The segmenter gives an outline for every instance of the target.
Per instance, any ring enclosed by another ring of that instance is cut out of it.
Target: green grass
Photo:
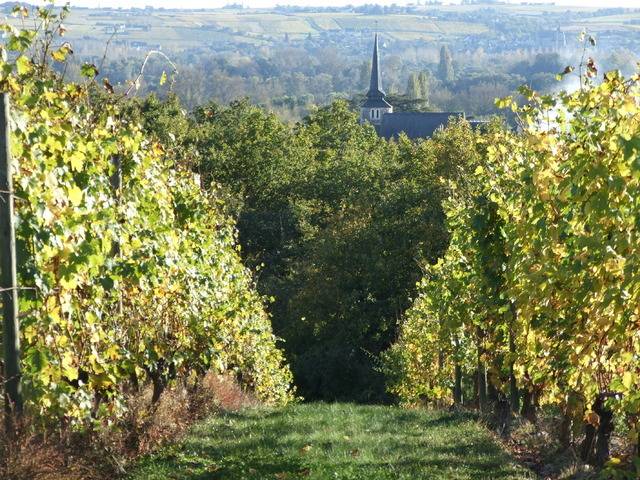
[[[467,479],[532,479],[534,475],[516,465],[494,440],[491,434],[470,415],[400,409],[395,407],[313,403],[297,405],[278,410],[252,410],[215,416],[199,425],[181,442],[143,460],[133,467],[128,478],[132,480],[188,479],[192,480],[313,479],[409,480],[426,479],[458,480]]]

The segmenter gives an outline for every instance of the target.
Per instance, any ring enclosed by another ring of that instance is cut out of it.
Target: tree
[[[276,334],[286,340],[285,348],[302,395],[307,398],[372,400],[385,398],[384,378],[376,368],[375,357],[394,341],[397,317],[406,307],[421,273],[416,258],[432,263],[443,253],[447,240],[441,203],[445,191],[438,179],[454,175],[467,154],[469,132],[459,126],[429,142],[412,142],[405,138],[395,143],[379,138],[370,125],[363,125],[343,101],[315,111],[292,129],[272,115],[243,101],[226,107],[211,106],[198,110],[191,129],[203,174],[217,191],[226,192],[227,204],[234,205],[244,259],[251,265],[262,265],[257,286],[261,293],[275,298],[270,307]]]
[[[371,65],[371,61],[366,61],[361,63],[358,69],[358,87],[364,90],[368,88],[370,80]]]
[[[411,73],[408,78],[406,92],[406,96],[411,100],[420,100],[422,104],[427,104],[428,102],[430,90],[429,78],[428,73],[424,71],[419,73]]]
[[[421,91],[419,83],[417,74],[411,73],[408,78],[406,94],[409,98],[413,100],[417,99],[421,97]]]
[[[424,101],[428,103],[430,95],[430,79],[428,71],[423,71],[418,74],[418,80],[419,92],[420,98]]]
[[[443,82],[451,82],[455,79],[453,64],[452,55],[447,45],[443,45],[440,50],[440,57],[438,69],[438,78]]]

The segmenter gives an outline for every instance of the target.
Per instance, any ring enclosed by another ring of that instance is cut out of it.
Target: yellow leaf
[[[54,60],[58,62],[64,62],[66,59],[66,55],[64,51],[60,50],[57,50],[53,52],[52,51],[51,55]]]
[[[60,279],[60,284],[63,289],[68,290],[72,290],[76,288],[78,284],[77,278],[74,276],[68,278],[64,277]]]
[[[67,352],[63,355],[61,364],[63,375],[70,381],[76,380],[78,377],[78,370],[73,365],[74,361],[73,356],[70,352]]]
[[[312,449],[312,445],[308,444],[300,448],[300,453],[303,454],[307,453]]]
[[[72,49],[70,44],[67,42],[65,42],[56,53],[58,53],[57,58],[54,57],[56,60],[61,62],[65,61],[68,55],[74,53]]]
[[[624,115],[628,114],[632,114],[636,112],[637,108],[636,104],[635,99],[631,98],[627,98],[627,99],[623,104],[618,110],[620,114]]]
[[[612,457],[606,462],[606,466],[613,467],[620,465],[622,463],[621,459],[616,457]]]
[[[27,57],[23,56],[21,56],[16,59],[16,65],[17,73],[20,75],[25,75],[29,73],[32,69],[32,66],[30,61]]]
[[[48,313],[49,321],[53,324],[60,324],[61,320],[60,312],[60,308],[56,305],[55,307],[49,310]]]
[[[81,170],[84,163],[85,157],[85,156],[82,152],[76,151],[69,156],[69,161],[71,165],[71,168],[76,171],[80,171]]]
[[[112,345],[106,350],[105,354],[105,357],[113,361],[120,359],[120,356],[119,349],[117,345]]]
[[[81,189],[76,186],[72,186],[74,187],[69,188],[67,194],[68,192],[68,197],[71,204],[75,206],[79,206],[82,202],[83,197],[83,193]]]
[[[78,370],[74,367],[70,366],[63,369],[63,374],[69,381],[73,381],[77,379],[78,379]]]

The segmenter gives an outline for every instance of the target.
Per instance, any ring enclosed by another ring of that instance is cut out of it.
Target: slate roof
[[[375,98],[384,97],[385,93],[382,87],[382,83],[381,74],[378,51],[378,36],[376,32],[374,42],[374,48],[373,52],[372,65],[369,90],[367,94],[367,98]]]
[[[450,117],[464,118],[464,112],[399,112],[383,114],[380,125],[374,125],[378,135],[387,139],[396,138],[403,132],[411,139],[431,137],[436,130],[447,125]]]
[[[386,100],[383,96],[378,97],[367,97],[361,108],[393,108]]]

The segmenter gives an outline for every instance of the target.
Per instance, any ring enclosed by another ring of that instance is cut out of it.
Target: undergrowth
[[[14,437],[0,436],[0,479],[7,480],[100,480],[125,474],[129,464],[141,455],[152,452],[170,441],[174,442],[182,436],[195,421],[219,412],[237,411],[242,408],[259,405],[256,398],[240,387],[233,378],[209,373],[198,384],[191,379],[183,379],[164,391],[157,404],[151,405],[152,387],[147,386],[126,396],[127,413],[123,419],[113,425],[107,422],[94,425],[90,431],[77,432],[65,426],[64,418],[59,423],[62,427],[44,429],[25,420]]]

